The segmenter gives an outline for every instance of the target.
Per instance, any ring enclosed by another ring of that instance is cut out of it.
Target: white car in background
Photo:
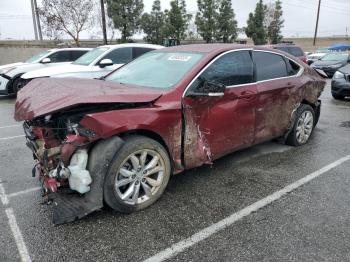
[[[51,49],[35,55],[26,61],[17,63],[8,64],[0,66],[0,94],[7,95],[12,94],[16,94],[19,89],[18,85],[20,80],[21,75],[34,70],[46,68],[51,68],[51,67],[70,63],[74,61],[91,50],[91,48],[63,48],[61,49]]]
[[[21,88],[33,79],[44,77],[66,77],[89,78],[98,78],[106,75],[110,72],[120,67],[147,52],[163,48],[165,47],[159,45],[130,43],[130,44],[107,45],[98,47],[87,53],[72,63],[62,66],[32,71],[21,76],[21,80],[20,84]]]

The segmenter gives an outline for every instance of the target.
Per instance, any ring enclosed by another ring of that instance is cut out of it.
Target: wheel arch
[[[118,134],[119,137],[124,138],[127,136],[136,135],[147,137],[156,141],[162,145],[168,153],[172,168],[174,169],[175,162],[174,157],[169,149],[169,147],[165,141],[162,137],[162,136],[155,132],[151,130],[145,129],[133,129]]]
[[[15,80],[22,76],[25,73],[19,73],[17,74],[11,78],[12,79],[8,82],[7,87],[7,93],[10,94],[14,94],[15,91],[14,90],[13,84]]]

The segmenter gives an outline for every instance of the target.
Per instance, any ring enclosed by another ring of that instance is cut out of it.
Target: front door
[[[213,160],[233,151],[251,145],[254,139],[255,111],[255,107],[257,95],[257,88],[255,83],[253,83],[253,64],[250,50],[241,50],[239,51],[231,51],[220,56],[205,69],[191,85],[184,96],[183,105],[185,131],[184,140],[184,159],[186,168],[198,166],[204,163],[211,163]],[[224,84],[226,88],[223,96],[189,96],[188,94],[196,91],[203,81]]]

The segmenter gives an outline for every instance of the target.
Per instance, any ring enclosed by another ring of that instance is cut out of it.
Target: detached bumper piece
[[[50,193],[50,199],[52,200],[53,208],[53,223],[56,225],[67,223],[80,219],[93,212],[101,208],[101,205],[96,203],[91,202],[90,200],[76,193],[68,193],[58,192],[56,193]]]

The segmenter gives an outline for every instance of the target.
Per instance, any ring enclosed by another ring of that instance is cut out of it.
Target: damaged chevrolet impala
[[[170,176],[188,169],[211,163],[215,160],[232,152],[269,140],[280,138],[290,145],[301,146],[308,142],[319,119],[321,103],[319,99],[325,85],[324,80],[311,68],[296,58],[280,51],[260,47],[225,44],[210,44],[172,47],[148,53],[112,73],[102,80],[70,79],[38,79],[31,82],[19,92],[16,103],[15,120],[24,122],[24,130],[28,147],[32,150],[35,163],[32,174],[39,177],[43,190],[43,195],[54,203],[53,218],[55,224],[70,222],[102,208],[105,204],[118,211],[128,213],[146,208],[159,199],[167,186]]]

